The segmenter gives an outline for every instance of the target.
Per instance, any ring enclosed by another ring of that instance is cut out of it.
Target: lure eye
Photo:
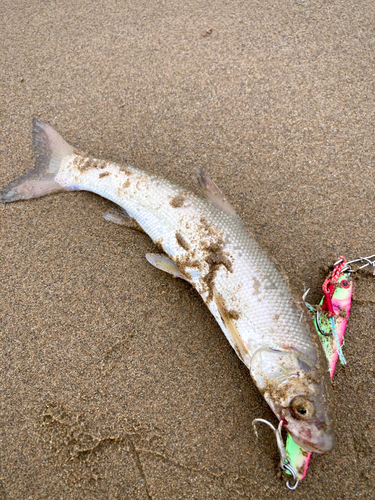
[[[349,288],[350,285],[348,281],[346,280],[342,280],[341,283],[342,287],[345,288]]]
[[[303,396],[296,396],[292,401],[289,408],[294,418],[301,420],[309,420],[315,416],[315,409],[314,405],[310,400]]]

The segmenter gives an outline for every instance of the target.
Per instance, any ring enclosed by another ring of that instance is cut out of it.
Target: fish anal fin
[[[146,258],[149,263],[158,269],[163,271],[177,278],[180,278],[188,281],[187,277],[183,274],[177,266],[168,256],[161,254],[146,253]]]
[[[223,300],[219,293],[215,289],[213,295],[219,313],[222,320],[231,337],[236,352],[239,358],[247,365],[250,361],[250,354],[239,333],[232,314],[226,308]]]
[[[127,223],[129,219],[129,217],[125,217],[119,212],[110,211],[108,212],[102,212],[102,215],[105,220],[119,225],[127,225]]]
[[[208,175],[203,169],[196,169],[195,174],[203,190],[205,196],[209,201],[220,209],[228,215],[238,217],[234,209],[226,199],[221,191]]]
[[[143,229],[136,220],[132,217],[130,217],[126,210],[121,207],[120,209],[114,209],[110,211],[106,212],[102,212],[103,218],[108,221],[120,225],[124,226],[128,229],[135,230],[145,233]]]

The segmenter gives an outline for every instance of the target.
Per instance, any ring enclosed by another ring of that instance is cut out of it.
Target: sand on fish
[[[311,287],[310,302],[318,302],[326,270],[342,253],[349,258],[374,253],[374,85],[375,3],[368,1],[225,1],[119,2],[114,0],[43,2],[2,1],[0,77],[0,187],[32,166],[31,120],[34,115],[50,123],[74,146],[97,157],[143,168],[196,191],[193,168],[207,169],[258,241],[277,260],[290,279],[296,295]],[[375,277],[368,271],[355,280],[354,299],[344,352],[349,365],[337,369],[334,382],[337,422],[337,449],[324,456],[314,456],[307,477],[296,492],[288,492],[277,476],[278,453],[270,430],[260,427],[257,441],[250,422],[255,418],[275,419],[199,296],[184,281],[172,278],[147,264],[145,253],[157,251],[147,235],[105,221],[100,214],[112,208],[110,203],[90,193],[66,193],[37,200],[0,206],[0,499],[161,499],[229,499],[321,498],[368,499],[374,484],[374,381]]]

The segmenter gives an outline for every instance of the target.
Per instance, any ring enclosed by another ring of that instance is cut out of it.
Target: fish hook
[[[291,486],[288,479],[286,483],[287,488],[291,490],[295,490],[297,487],[299,483],[299,481],[296,472],[292,466],[291,467],[290,463],[284,463],[281,470],[289,472],[293,477],[294,484],[292,485]]]
[[[297,487],[299,482],[297,474],[293,467],[290,464],[289,458],[286,453],[285,447],[281,433],[281,430],[284,423],[282,419],[276,429],[273,424],[264,419],[258,418],[252,421],[252,424],[257,438],[258,436],[255,423],[259,422],[263,423],[269,426],[273,431],[275,435],[277,444],[279,450],[280,456],[280,467],[282,471],[289,472],[293,477],[294,484],[290,486],[289,480],[285,483],[289,490],[295,490]]]
[[[302,297],[302,300],[307,308],[311,313],[316,313],[316,308],[314,307],[306,301],[306,298],[310,291],[310,287],[309,289],[305,291]]]

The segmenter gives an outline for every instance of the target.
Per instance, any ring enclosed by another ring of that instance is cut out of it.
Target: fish
[[[81,190],[93,192],[119,205],[155,243],[161,253],[147,254],[146,259],[156,268],[189,282],[201,296],[238,356],[248,368],[251,377],[277,418],[299,446],[308,452],[325,453],[334,447],[334,420],[332,408],[332,390],[326,357],[317,334],[303,315],[299,302],[292,296],[288,281],[273,260],[261,248],[218,187],[202,169],[196,169],[196,175],[204,196],[199,196],[158,176],[148,174],[140,169],[90,157],[71,146],[48,124],[38,119],[33,119],[33,144],[36,158],[35,167],[22,175],[0,191],[0,202],[6,203],[36,198],[58,192]]]

